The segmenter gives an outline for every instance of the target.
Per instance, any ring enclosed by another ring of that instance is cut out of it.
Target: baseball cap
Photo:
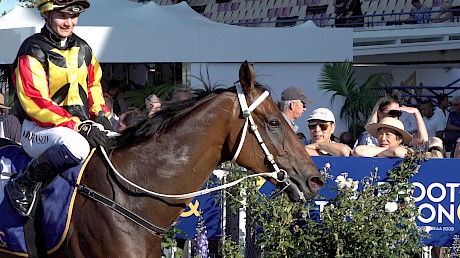
[[[325,107],[321,108],[318,108],[312,111],[311,115],[310,116],[307,121],[314,120],[320,120],[328,122],[332,122],[335,123],[335,118],[332,112],[327,108],[323,108]]]
[[[306,104],[310,104],[312,102],[305,94],[301,89],[294,86],[291,86],[283,91],[281,95],[281,99],[282,101],[295,100],[299,100]]]

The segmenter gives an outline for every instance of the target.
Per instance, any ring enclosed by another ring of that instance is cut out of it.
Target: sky
[[[19,4],[19,1],[15,0],[0,0],[0,17],[6,10],[7,12],[9,11],[13,8],[14,8],[15,5]]]

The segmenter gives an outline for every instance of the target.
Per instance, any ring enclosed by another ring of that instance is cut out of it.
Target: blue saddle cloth
[[[7,146],[0,149],[0,167],[2,172],[0,190],[0,251],[19,255],[23,255],[27,254],[27,249],[24,237],[24,217],[20,216],[12,206],[5,190],[5,186],[10,179],[9,173],[18,173],[23,167],[27,165],[31,158],[17,146]],[[59,248],[64,240],[67,233],[71,217],[72,209],[71,205],[74,201],[77,192],[75,187],[69,182],[61,177],[59,177],[41,191],[42,207],[37,207],[36,220],[41,220],[43,231],[37,233],[45,239],[46,250],[50,253]],[[69,170],[62,174],[66,178],[75,183],[79,181],[83,164]]]

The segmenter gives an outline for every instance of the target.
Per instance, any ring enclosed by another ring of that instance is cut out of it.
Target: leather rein
[[[134,183],[119,173],[112,163],[104,148],[100,145],[100,149],[107,163],[109,172],[113,172],[113,176],[121,182],[125,183],[133,187],[140,192],[152,197],[164,199],[185,199],[207,194],[211,192],[221,190],[235,185],[246,179],[261,176],[272,177],[278,182],[287,184],[280,192],[287,188],[291,184],[287,172],[279,168],[273,156],[266,146],[260,134],[251,114],[257,106],[261,104],[264,99],[269,95],[269,91],[264,91],[255,102],[248,106],[242,87],[239,83],[234,83],[237,90],[237,95],[241,109],[245,122],[242,131],[242,135],[237,149],[230,163],[234,165],[240,153],[248,130],[249,123],[251,129],[268,160],[274,169],[274,172],[256,173],[249,171],[251,174],[230,183],[207,189],[185,194],[175,195],[171,195],[154,192],[144,188]],[[163,236],[168,230],[157,226],[134,213],[116,202],[115,197],[112,199],[84,185],[71,182],[66,178],[63,178],[77,188],[78,192],[87,198],[95,201],[105,206],[122,215],[133,222],[157,235]],[[234,171],[235,170],[224,168],[215,171],[223,172]]]

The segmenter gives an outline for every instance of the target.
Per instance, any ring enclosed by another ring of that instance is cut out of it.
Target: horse
[[[203,186],[215,168],[221,163],[234,158],[238,164],[252,171],[259,173],[276,171],[284,172],[290,183],[285,191],[292,201],[301,202],[315,197],[324,183],[321,175],[295,134],[283,117],[275,102],[270,97],[259,99],[266,89],[256,83],[254,70],[251,64],[244,62],[239,70],[240,98],[246,99],[248,107],[256,101],[257,106],[250,112],[251,119],[257,127],[259,136],[245,127],[249,113],[246,104],[241,107],[236,87],[214,90],[160,111],[153,117],[123,132],[116,142],[117,146],[109,155],[113,167],[123,176],[135,184],[156,192],[171,195],[183,194],[197,191]],[[161,257],[162,231],[156,233],[111,209],[79,193],[75,199],[68,232],[61,246],[56,250],[48,254],[49,257]],[[176,200],[152,196],[139,191],[136,187],[125,183],[111,173],[106,161],[102,155],[94,155],[86,164],[80,183],[106,196],[158,229],[167,229],[173,224],[192,199],[191,197]]]

